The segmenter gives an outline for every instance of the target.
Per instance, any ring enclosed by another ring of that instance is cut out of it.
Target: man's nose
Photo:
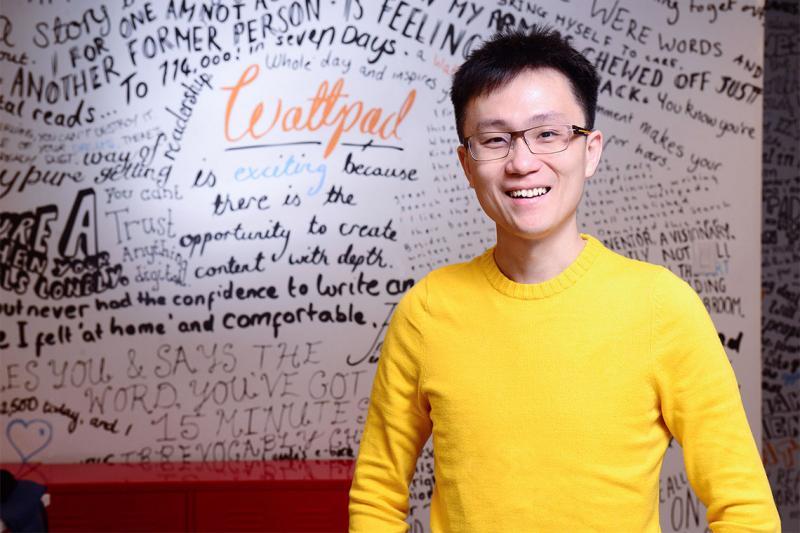
[[[506,171],[510,174],[526,174],[538,170],[542,163],[538,156],[531,152],[523,137],[521,135],[512,141],[506,164]]]

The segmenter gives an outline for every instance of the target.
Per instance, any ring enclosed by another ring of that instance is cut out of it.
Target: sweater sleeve
[[[702,302],[691,286],[669,271],[661,271],[654,293],[654,322],[651,342],[662,415],[667,426],[683,450],[685,466],[691,485],[707,509],[709,528],[716,533],[731,532],[780,532],[780,521],[763,465],[746,417],[735,375],[711,319]]]
[[[409,484],[414,474],[417,458],[432,429],[428,403],[420,393],[419,380],[421,371],[422,339],[420,325],[426,313],[425,302],[425,278],[403,297],[394,312],[386,333],[375,375],[364,431],[361,440],[349,497],[350,533],[407,532],[406,516],[408,512]]]

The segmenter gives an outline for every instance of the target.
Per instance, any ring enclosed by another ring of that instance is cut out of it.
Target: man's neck
[[[497,266],[504,275],[515,282],[526,284],[540,283],[554,278],[570,266],[577,258],[587,243],[581,238],[576,226],[561,231],[537,240],[524,239],[498,231],[494,257]]]

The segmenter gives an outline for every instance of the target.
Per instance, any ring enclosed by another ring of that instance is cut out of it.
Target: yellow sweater
[[[539,284],[518,284],[505,277],[496,267],[491,249],[471,261],[435,270],[413,287],[399,303],[387,332],[377,370],[350,494],[350,532],[374,533],[407,531],[408,488],[420,449],[433,432],[435,487],[431,504],[432,532],[658,532],[659,472],[671,435],[682,445],[690,483],[708,509],[708,520],[713,532],[780,531],[779,519],[761,461],[745,416],[735,376],[708,313],[692,288],[665,268],[629,259],[605,248],[596,238],[582,234],[587,244],[573,264],[555,278]]]

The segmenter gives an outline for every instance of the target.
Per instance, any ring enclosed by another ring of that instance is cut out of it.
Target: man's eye
[[[496,136],[498,137],[490,137],[482,140],[482,144],[489,146],[502,146],[506,144],[507,140],[503,137]]]
[[[543,140],[551,140],[560,136],[560,132],[557,130],[545,130],[538,133],[537,138]]]

